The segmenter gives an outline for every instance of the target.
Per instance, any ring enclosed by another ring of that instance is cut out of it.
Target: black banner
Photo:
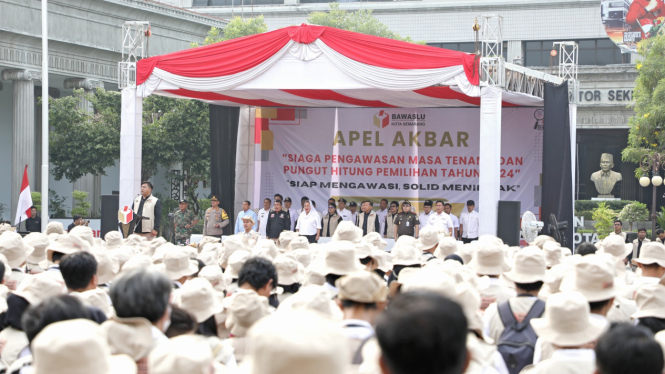
[[[229,235],[233,234],[235,223],[234,201],[235,197],[235,174],[236,160],[237,138],[239,122],[239,107],[230,107],[214,105],[209,105],[210,111],[210,135],[211,149],[210,153],[211,161],[211,194],[217,196],[220,201],[220,206],[227,212],[230,222],[224,229],[224,234]]]
[[[564,234],[569,248],[573,248],[573,194],[571,156],[571,127],[569,113],[568,86],[567,82],[559,86],[546,83],[544,90],[544,129],[543,138],[542,197],[541,205],[542,209],[541,219],[545,224],[542,233],[547,235],[550,224],[550,214],[554,214],[559,222],[568,221],[568,228]]]

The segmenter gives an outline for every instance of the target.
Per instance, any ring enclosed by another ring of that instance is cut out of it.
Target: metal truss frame
[[[122,35],[122,59],[119,63],[119,71],[118,84],[120,89],[127,88],[136,88],[136,63],[141,59],[147,56],[146,40],[150,33],[150,22],[144,21],[128,21],[123,24]]]

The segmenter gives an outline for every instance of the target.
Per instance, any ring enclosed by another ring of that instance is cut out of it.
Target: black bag
[[[545,302],[541,300],[536,300],[523,321],[520,323],[516,320],[508,301],[498,304],[498,312],[505,328],[501,335],[497,344],[497,349],[502,356],[510,374],[518,374],[524,367],[533,363],[533,358],[536,342],[538,338],[530,323],[531,318],[539,318],[543,313],[545,309]]]

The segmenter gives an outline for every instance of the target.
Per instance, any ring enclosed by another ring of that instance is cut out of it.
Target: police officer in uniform
[[[204,236],[211,236],[221,238],[223,231],[224,227],[229,224],[229,219],[227,213],[221,208],[219,208],[219,201],[217,197],[213,195],[211,202],[212,207],[207,209],[205,213],[203,233]]]
[[[411,202],[405,201],[402,205],[402,212],[397,215],[394,222],[395,228],[395,240],[397,240],[399,236],[405,235],[412,236],[417,238],[419,233],[419,225],[420,223],[417,215],[411,212]]]
[[[187,241],[191,235],[193,226],[197,224],[199,220],[192,211],[187,209],[188,205],[187,200],[181,200],[179,203],[179,210],[173,215],[174,221],[174,236],[176,245],[188,245]]]

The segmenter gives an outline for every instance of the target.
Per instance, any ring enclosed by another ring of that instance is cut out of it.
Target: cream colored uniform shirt
[[[499,339],[505,328],[498,311],[498,303],[493,303],[487,308],[483,317],[483,334],[492,339],[495,343],[498,343]],[[528,297],[513,297],[508,300],[516,320],[519,322],[523,321],[529,311],[537,299],[536,297]]]
[[[589,349],[565,349],[555,351],[550,359],[541,362],[534,366],[526,366],[519,374],[594,374],[595,370],[595,354],[593,350]]]

